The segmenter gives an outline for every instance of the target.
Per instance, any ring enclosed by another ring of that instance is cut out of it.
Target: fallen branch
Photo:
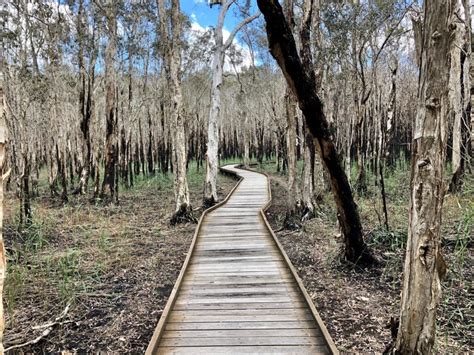
[[[42,333],[36,338],[21,344],[14,345],[4,350],[6,352],[19,348],[27,346],[36,344],[51,333],[55,325],[65,324],[73,321],[69,321],[61,322],[61,321],[67,314],[70,307],[69,302],[65,308],[57,318],[52,322],[37,326],[32,326],[32,329],[35,330],[44,329]]]

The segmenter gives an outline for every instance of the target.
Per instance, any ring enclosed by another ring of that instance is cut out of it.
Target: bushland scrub
[[[35,344],[23,347],[17,350],[35,353],[54,352],[65,350],[83,352],[143,352],[149,341],[184,261],[196,226],[193,222],[171,226],[169,222],[174,210],[173,175],[160,173],[153,176],[138,176],[132,189],[120,188],[120,204],[105,204],[100,201],[92,203],[87,196],[72,196],[67,203],[48,197],[47,175],[43,171],[39,183],[40,195],[32,201],[32,224],[20,227],[17,220],[19,205],[12,192],[8,192],[4,229],[8,261],[5,295],[6,324],[5,349],[39,338],[46,328],[40,326],[53,322],[67,309],[67,313],[59,320],[50,333]],[[195,217],[199,217],[202,212],[202,192],[205,172],[197,170],[193,161],[189,167],[188,180]],[[223,199],[236,183],[231,177],[219,175],[219,197]]]
[[[316,193],[319,197],[315,218],[303,223],[302,228],[295,231],[281,230],[277,234],[315,303],[339,349],[348,352],[382,352],[392,337],[390,324],[391,318],[398,319],[402,275],[407,235],[410,185],[409,161],[400,160],[393,169],[385,169],[385,186],[388,204],[389,230],[384,227],[380,191],[375,177],[368,172],[368,191],[362,196],[356,196],[362,220],[367,244],[380,262],[379,266],[361,269],[357,266],[340,263],[340,235],[331,194],[320,184]],[[443,211],[442,252],[448,268],[446,278],[442,284],[443,296],[437,319],[437,339],[436,350],[442,353],[459,353],[472,351],[474,333],[471,326],[473,321],[472,315],[473,297],[471,284],[474,277],[474,257],[472,251],[474,228],[474,175],[466,175],[462,192],[445,196]],[[273,197],[273,203],[267,214],[274,229],[279,231],[282,227],[287,207],[286,200],[286,172],[276,172],[275,164],[270,161],[253,167],[270,174]],[[352,181],[356,179],[356,172],[353,168]]]

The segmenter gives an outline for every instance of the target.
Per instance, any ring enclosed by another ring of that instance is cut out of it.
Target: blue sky
[[[196,31],[197,33],[205,31],[206,28],[216,26],[217,21],[220,9],[220,6],[216,5],[211,9],[208,4],[208,0],[181,0],[181,10],[190,18],[191,24],[191,30]],[[239,11],[236,5],[230,7],[225,19],[223,33],[224,41],[227,39],[230,33],[242,19],[237,13]],[[237,36],[233,41],[235,48],[242,54],[242,62],[236,67],[248,67],[251,65],[252,61],[249,49]],[[226,71],[230,70],[230,65],[226,59],[226,64],[224,66],[224,70]],[[255,3],[250,13],[254,13],[255,9]]]
[[[219,11],[219,6],[215,6],[211,9],[208,4],[208,0],[181,0],[181,7],[183,12],[187,14],[190,18],[192,22],[197,22],[201,26],[205,28],[211,26],[215,27]],[[230,32],[239,21],[239,19],[235,17],[231,7],[226,17],[224,28]]]

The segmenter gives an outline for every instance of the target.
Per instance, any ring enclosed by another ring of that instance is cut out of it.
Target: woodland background
[[[212,28],[198,28],[177,6],[166,1],[45,1],[11,0],[0,5],[1,19],[0,71],[8,141],[4,171],[12,169],[5,183],[4,236],[8,266],[4,289],[6,326],[4,348],[19,346],[30,351],[139,351],[145,348],[185,258],[196,220],[204,208],[224,197],[236,181],[217,174],[217,166],[235,161],[270,174],[275,201],[267,214],[341,350],[382,352],[392,338],[389,319],[398,317],[410,193],[410,164],[418,92],[421,3],[398,0],[375,1],[295,0],[285,2],[285,12],[299,46],[308,45],[315,51],[312,60],[316,83],[337,151],[358,204],[367,246],[379,262],[370,269],[340,260],[342,239],[327,177],[305,127],[306,123],[278,67],[269,52],[263,19],[250,1],[230,2],[228,10],[242,22],[224,38],[222,31],[225,17]],[[437,349],[440,353],[473,351],[472,309],[474,190],[472,164],[474,143],[472,33],[470,0],[458,1],[452,39],[449,90],[448,136],[445,171],[446,195],[443,208],[442,247],[448,267],[438,321]],[[36,327],[61,316],[46,336]],[[309,37],[304,33],[310,7]],[[40,336],[36,343],[22,345]]]

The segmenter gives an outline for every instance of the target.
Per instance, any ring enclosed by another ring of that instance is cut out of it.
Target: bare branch
[[[227,50],[230,46],[232,44],[233,40],[238,32],[246,25],[250,23],[256,19],[261,15],[260,11],[257,11],[254,15],[245,19],[238,24],[231,33],[228,38],[224,45],[224,50]]]

